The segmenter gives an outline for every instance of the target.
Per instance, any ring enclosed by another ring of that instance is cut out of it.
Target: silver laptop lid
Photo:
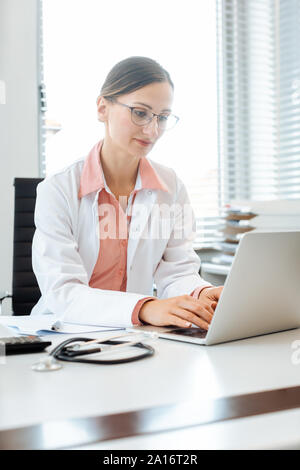
[[[249,232],[244,235],[239,244],[232,267],[226,281],[206,338],[206,344],[214,344],[293,328],[300,327],[300,231],[290,231],[286,232]]]

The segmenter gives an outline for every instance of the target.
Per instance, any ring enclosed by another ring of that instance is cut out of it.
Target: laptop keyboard
[[[168,331],[169,333],[193,337],[200,338],[205,338],[207,333],[207,330],[202,329],[198,327],[192,327],[188,328],[179,328],[171,329]]]

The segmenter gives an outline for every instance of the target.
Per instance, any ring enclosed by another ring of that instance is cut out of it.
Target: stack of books
[[[221,234],[222,240],[214,245],[214,248],[221,252],[212,258],[212,263],[231,266],[240,240],[245,233],[254,229],[250,224],[251,220],[257,216],[252,211],[249,206],[245,206],[233,204],[224,207],[224,222],[222,232]]]
[[[231,204],[226,205],[224,209],[224,223],[222,231],[222,240],[214,246],[220,253],[213,257],[210,262],[221,265],[231,266],[240,240],[245,233],[251,231],[281,231],[300,230],[300,199],[294,199],[292,200],[245,201],[236,201]]]

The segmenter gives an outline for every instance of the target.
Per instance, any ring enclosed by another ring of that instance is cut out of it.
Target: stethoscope
[[[155,340],[159,337],[156,333],[148,332],[143,332],[142,334],[136,333],[130,333],[131,340],[127,341],[121,341],[115,338],[124,338],[124,335],[102,340],[83,337],[76,337],[70,338],[62,342],[51,351],[46,358],[42,358],[36,363],[32,365],[32,369],[36,371],[50,371],[62,369],[62,365],[59,361],[73,362],[104,365],[121,364],[132,362],[151,356],[155,353],[155,349],[148,344],[141,342],[141,337],[149,342]],[[99,353],[102,355],[106,353],[113,353],[123,348],[129,348],[137,348],[139,354],[130,355],[115,359],[90,359],[82,356]],[[141,349],[144,352],[140,353]]]

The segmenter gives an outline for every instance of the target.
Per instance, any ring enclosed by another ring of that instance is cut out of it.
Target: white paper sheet
[[[124,328],[104,326],[75,324],[67,322],[62,322],[52,315],[47,315],[33,316],[29,315],[19,316],[6,316],[2,315],[0,318],[0,324],[10,328],[15,335],[21,334],[42,336],[51,333],[57,333],[74,334],[92,332],[101,332],[119,330],[124,330]]]

